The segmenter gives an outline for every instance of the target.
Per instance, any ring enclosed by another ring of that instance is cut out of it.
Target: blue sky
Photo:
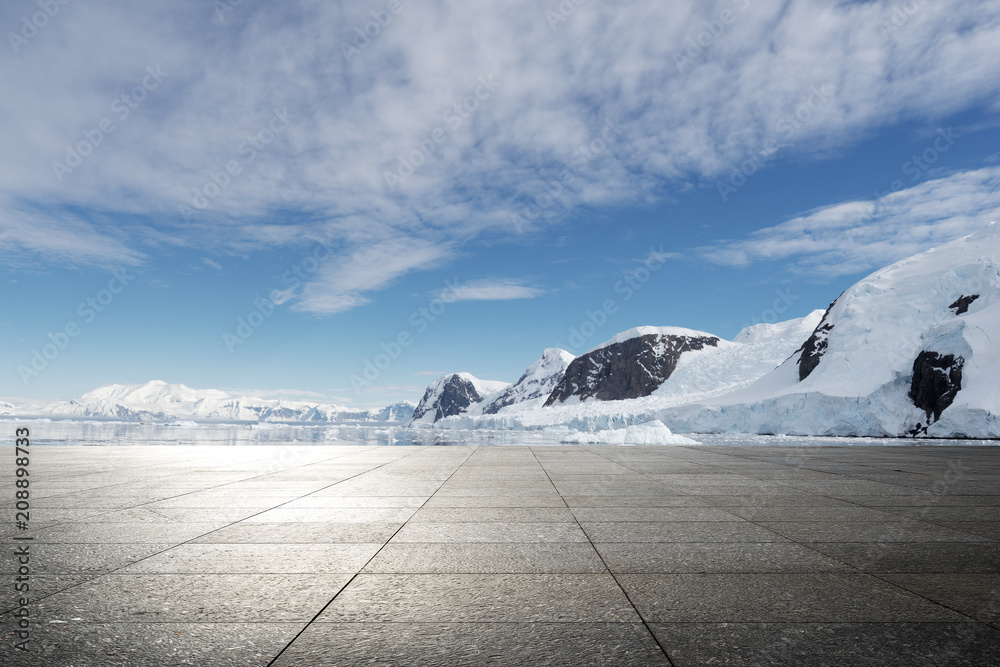
[[[47,3],[17,1],[0,7],[3,157],[0,169],[0,397],[72,398],[102,384],[164,381],[369,407],[418,397],[432,377],[453,370],[510,382],[548,346],[579,353],[634,325],[677,325],[731,337],[745,324],[798,317],[827,304],[857,279],[893,261],[969,233],[1000,215],[1000,2],[822,2],[818,0],[648,3],[644,2],[287,2]]]

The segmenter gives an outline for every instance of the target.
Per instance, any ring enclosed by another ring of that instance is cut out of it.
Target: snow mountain
[[[744,329],[730,342],[707,333],[674,327],[639,327],[625,331],[577,358],[562,350],[550,349],[524,372],[520,380],[483,408],[463,409],[457,405],[437,419],[424,419],[425,423],[434,423],[440,428],[545,428],[560,424],[587,430],[655,420],[656,411],[666,406],[686,403],[695,398],[716,396],[753,383],[785,361],[814,330],[824,313],[820,309],[805,317],[777,324],[758,324]],[[643,393],[642,397],[628,398],[628,392]]]
[[[522,407],[539,404],[547,400],[553,390],[562,380],[568,367],[575,358],[571,353],[559,348],[547,348],[539,359],[529,366],[516,383],[507,389],[483,409],[483,414],[495,414],[502,409],[516,404]]]
[[[644,326],[623,332],[572,361],[546,401],[545,406],[572,401],[583,401],[591,398],[604,401],[615,401],[649,396],[670,377],[684,353],[718,346],[720,339],[710,334],[673,327],[654,327]]]
[[[876,272],[851,287],[832,303],[813,332],[787,361],[749,387],[693,406],[663,414],[663,420],[673,428],[687,431],[890,436],[921,435],[941,437],[1000,438],[1000,280],[1000,224],[993,223],[968,236],[904,260]]]
[[[113,384],[98,388],[75,400],[20,408],[21,414],[108,419],[127,421],[169,421],[173,420],[317,423],[354,421],[367,422],[405,423],[412,418],[413,403],[402,402],[376,410],[358,410],[330,404],[239,396],[226,391],[211,389],[193,389],[182,384],[170,384],[160,380],[137,385]]]
[[[446,417],[467,413],[481,413],[483,409],[502,393],[512,386],[508,383],[482,380],[468,373],[453,373],[436,379],[428,387],[414,411],[411,424],[432,424]]]

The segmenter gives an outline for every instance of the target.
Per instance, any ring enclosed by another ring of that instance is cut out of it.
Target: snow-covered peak
[[[435,379],[428,387],[426,391],[431,391],[437,394],[450,382],[454,382],[456,378],[468,383],[476,389],[479,394],[483,396],[501,391],[510,386],[510,383],[499,381],[483,380],[467,372],[458,372],[445,375]]]
[[[83,417],[137,421],[188,420],[210,421],[333,422],[351,421],[406,422],[412,417],[413,404],[404,402],[374,410],[357,409],[326,403],[245,396],[219,389],[195,389],[182,384],[172,384],[157,380],[141,384],[114,384],[100,387],[89,392],[77,400],[17,406],[21,414]]]
[[[714,334],[678,327],[666,326],[662,327],[654,326],[638,326],[619,333],[610,339],[588,351],[588,354],[615,344],[619,344],[633,339],[648,336],[657,336],[661,338],[672,337],[701,338],[708,338],[719,339]]]
[[[85,394],[81,397],[81,402],[96,402],[105,400],[138,405],[162,404],[194,402],[208,398],[224,400],[232,397],[229,393],[219,390],[196,390],[181,384],[171,384],[157,379],[143,384],[113,384],[100,387]]]
[[[745,344],[766,343],[780,340],[797,339],[801,342],[807,339],[822,319],[825,311],[817,308],[805,317],[777,323],[761,323],[749,326],[741,330],[731,341]]]
[[[994,306],[1000,299],[1000,225],[993,223],[970,235],[901,261],[868,276],[847,290],[832,305],[824,320],[829,330],[824,332],[825,346],[815,371],[803,379],[801,390],[822,386],[824,391],[841,395],[865,395],[891,381],[900,373],[908,374],[917,355],[947,338],[958,340],[971,317]],[[977,296],[961,316],[952,305],[962,298]]]
[[[513,406],[525,407],[525,403],[539,404],[545,400],[562,378],[568,365],[575,359],[574,355],[560,348],[547,348],[539,359],[530,365],[515,384],[509,387],[482,409],[485,414],[494,414],[503,409]]]
[[[414,412],[412,423],[423,423],[432,424],[443,418],[473,411],[478,412],[498,395],[510,387],[510,383],[496,381],[482,380],[466,372],[459,372],[446,375],[435,379],[428,387]]]

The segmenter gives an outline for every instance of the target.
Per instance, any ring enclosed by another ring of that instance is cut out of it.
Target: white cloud
[[[71,265],[87,265],[105,267],[116,267],[139,264],[145,255],[141,252],[129,247],[121,240],[122,234],[116,229],[93,224],[65,211],[57,215],[47,215],[31,208],[13,205],[3,206],[4,202],[0,201],[0,255],[7,264],[14,264],[33,256],[49,261]]]
[[[826,277],[849,274],[876,268],[966,235],[988,223],[1000,219],[1000,167],[991,167],[932,180],[868,201],[845,202],[812,211],[775,226],[758,230],[745,239],[721,242],[698,250],[698,256],[719,265],[741,267],[760,262],[783,261],[795,273],[819,273]]]
[[[378,241],[357,247],[346,256],[324,265],[317,278],[306,284],[294,309],[317,314],[333,314],[345,311],[370,301],[363,293],[380,289],[395,279],[413,270],[424,269],[434,266],[450,256],[450,250],[445,246],[428,241],[409,238],[398,238]]]
[[[202,263],[207,267],[212,269],[216,271],[222,271],[223,268],[222,265],[209,258],[203,258]]]
[[[503,280],[483,279],[449,286],[439,291],[437,296],[446,302],[469,301],[490,301],[532,299],[548,293],[543,289],[526,285],[522,281],[514,280]]]
[[[899,120],[932,118],[981,105],[996,111],[1000,86],[1000,1],[920,3],[895,26],[888,22],[899,0],[830,3],[826,0],[762,0],[709,3],[693,0],[659,3],[642,0],[582,4],[552,31],[544,13],[559,4],[519,0],[411,2],[349,62],[341,49],[371,17],[370,1],[242,3],[220,17],[206,2],[136,3],[111,0],[81,8],[68,4],[18,52],[0,48],[0,111],[8,128],[0,174],[0,221],[17,220],[16,202],[27,202],[56,231],[66,209],[78,211],[87,225],[95,215],[142,220],[118,231],[69,227],[81,244],[5,222],[6,251],[73,263],[101,263],[114,254],[136,261],[162,237],[181,245],[241,253],[325,236],[343,241],[343,248],[301,292],[301,310],[334,313],[366,302],[370,294],[400,276],[445,260],[452,253],[421,250],[409,261],[393,251],[385,264],[361,265],[382,258],[386,237],[429,239],[454,251],[486,231],[515,233],[509,214],[558,187],[558,196],[540,209],[532,226],[560,219],[575,207],[652,201],[722,177],[761,147],[805,153],[839,147]],[[61,182],[52,167],[106,119],[115,126]],[[445,139],[393,192],[384,177],[439,129]],[[731,4],[737,18],[680,66],[688,46]],[[122,116],[121,95],[129,96],[158,65],[166,75]],[[822,84],[833,94],[799,120],[795,115]],[[24,5],[4,3],[0,23],[19,27]],[[474,100],[481,76],[503,82],[491,95]],[[288,109],[288,126],[272,132],[275,110]],[[446,115],[468,99],[479,104],[471,113]],[[274,223],[286,212],[300,222],[286,227]],[[606,122],[616,118],[622,129],[604,137]],[[355,280],[340,267],[346,264],[363,274]]]

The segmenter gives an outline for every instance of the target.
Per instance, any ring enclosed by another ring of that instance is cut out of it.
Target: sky
[[[419,398],[431,379],[452,371],[512,382],[549,346],[580,354],[634,325],[682,326],[730,338],[746,325],[804,317],[877,268],[967,234],[1000,216],[1000,1],[646,0],[309,1],[200,0],[142,3],[90,0],[11,0],[0,5],[0,118],[0,397],[70,399],[101,385],[156,380],[363,408]]]

